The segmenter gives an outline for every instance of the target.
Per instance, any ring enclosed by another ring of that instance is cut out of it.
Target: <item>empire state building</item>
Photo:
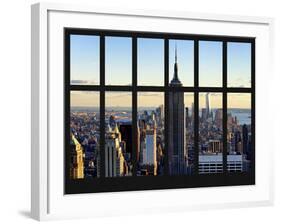
[[[186,159],[187,157],[185,149],[185,119],[184,114],[185,116],[184,103],[184,92],[178,91],[171,91],[169,94],[169,147],[168,151],[169,169],[169,175],[176,175],[185,174],[187,170],[187,163]],[[182,84],[178,77],[177,51],[175,48],[175,50],[174,76],[169,85],[171,87],[177,88],[182,86]]]

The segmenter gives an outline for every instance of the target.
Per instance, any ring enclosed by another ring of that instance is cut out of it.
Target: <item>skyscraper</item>
[[[148,165],[148,172],[154,175],[157,175],[157,170],[156,151],[156,130],[154,126],[153,128],[146,131],[146,144],[145,149],[144,151],[145,155],[143,155],[144,161],[143,161],[145,165]]]
[[[185,112],[184,103],[184,93],[179,91],[171,91],[169,94],[169,146],[168,153],[169,167],[169,171],[170,175],[177,175],[186,173],[187,169],[187,161],[185,161],[186,155],[187,153],[185,149],[185,120],[184,116]],[[174,76],[170,83],[170,87],[181,87],[182,84],[178,77],[177,51],[175,48],[175,50]]]
[[[223,110],[221,109],[217,109],[215,113],[215,119],[214,121],[217,127],[221,129],[222,129],[223,112]]]
[[[188,128],[189,122],[189,109],[187,106],[185,109],[185,128]]]
[[[71,156],[71,160],[72,162],[70,168],[70,174],[71,178],[75,179],[79,179],[84,178],[84,151],[82,146],[72,133],[71,134],[71,141],[70,146]]]
[[[115,129],[107,133],[105,141],[105,176],[107,177],[111,177],[122,176],[126,175],[127,167],[127,165],[125,159],[123,155],[121,146],[120,145],[121,139],[121,135],[116,123]]]
[[[210,116],[210,100],[209,93],[206,93],[206,117],[209,118]]]
[[[249,137],[247,125],[245,123],[242,128],[242,132],[243,138],[242,136],[243,140],[242,138],[243,144],[243,154],[248,154],[248,143],[249,143],[248,141]]]
[[[126,122],[128,123],[121,123],[120,126],[121,140],[126,142],[126,153],[130,153],[131,157],[132,155],[132,126],[131,122]]]

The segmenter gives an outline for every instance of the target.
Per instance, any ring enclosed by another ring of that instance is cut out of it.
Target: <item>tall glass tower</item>
[[[211,111],[210,110],[210,100],[209,93],[210,92],[206,93],[206,117],[209,118],[210,116]]]
[[[184,92],[176,91],[171,91],[169,94],[169,146],[168,153],[169,175],[176,175],[185,174],[187,170],[187,162],[186,157],[187,159],[185,148],[185,119],[184,96]],[[176,47],[175,50],[174,76],[169,85],[171,87],[181,87],[182,84],[178,77],[177,51]]]

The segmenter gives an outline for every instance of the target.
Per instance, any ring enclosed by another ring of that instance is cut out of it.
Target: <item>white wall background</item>
[[[0,140],[0,217],[1,223],[30,223],[34,221],[29,218],[30,200],[30,4],[38,2],[30,0],[2,0],[0,8]],[[81,220],[82,223],[141,223],[150,223],[154,222],[161,223],[226,223],[230,224],[235,223],[279,223],[281,219],[280,213],[281,209],[281,177],[279,173],[281,169],[281,153],[279,149],[278,141],[281,123],[280,88],[281,84],[279,62],[281,54],[280,48],[281,32],[281,7],[278,0],[234,0],[230,1],[222,0],[163,0],[159,1],[145,0],[104,0],[100,1],[90,0],[80,0],[79,4],[94,5],[113,8],[153,9],[173,10],[227,14],[261,16],[273,17],[276,19],[275,34],[275,74],[268,74],[273,84],[274,91],[267,93],[272,106],[271,111],[276,120],[271,129],[272,137],[269,141],[275,141],[275,205],[271,207],[248,208],[219,210],[197,211],[183,213],[159,214],[143,216],[106,218],[95,220]],[[75,3],[79,1],[73,0],[58,0],[55,2],[68,2]],[[60,223],[74,223],[78,220],[58,222]]]

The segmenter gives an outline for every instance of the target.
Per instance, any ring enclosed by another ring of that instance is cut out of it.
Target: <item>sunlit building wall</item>
[[[143,163],[146,165],[153,166],[154,174],[155,175],[156,175],[157,169],[156,151],[156,130],[154,127],[153,129],[147,130],[146,133],[146,145],[144,153],[145,155],[143,156],[144,160]]]
[[[117,124],[115,128],[115,129],[108,133],[106,137],[105,144],[105,176],[107,177],[111,177],[122,176],[126,175],[126,169],[127,171],[126,165],[127,167],[126,162],[122,152],[122,149],[120,145],[121,139],[121,134],[118,129]]]
[[[70,174],[71,178],[76,179],[80,179],[84,178],[84,154],[82,145],[80,144],[73,134],[71,134],[71,142],[70,146],[71,154],[71,159]]]

